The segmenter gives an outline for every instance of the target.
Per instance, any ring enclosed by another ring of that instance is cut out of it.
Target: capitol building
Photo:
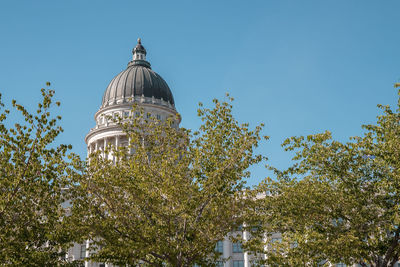
[[[138,43],[132,52],[133,56],[132,60],[128,63],[127,68],[115,76],[111,81],[105,90],[99,110],[95,113],[94,117],[96,122],[95,127],[90,130],[85,139],[88,154],[98,150],[103,151],[108,145],[119,146],[128,146],[129,141],[124,133],[117,124],[108,118],[126,118],[140,114],[131,114],[132,110],[132,104],[137,103],[147,116],[153,116],[159,120],[165,120],[168,118],[177,118],[177,112],[172,92],[165,80],[151,68],[151,64],[146,59],[147,52],[139,38]],[[216,250],[221,253],[223,259],[229,260],[219,262],[221,267],[250,267],[251,256],[244,252],[240,243],[232,243],[228,237],[216,244]],[[68,250],[67,256],[70,261],[79,260],[85,260],[90,254],[90,241],[89,240],[81,244],[76,244]],[[85,267],[111,267],[111,264],[85,261]],[[174,127],[179,127],[180,119],[173,122]],[[112,160],[112,155],[103,155]],[[246,233],[242,236],[246,238]]]
[[[140,38],[138,44],[133,50],[133,60],[129,62],[127,68],[114,77],[109,84],[104,93],[100,109],[95,114],[96,125],[85,137],[88,153],[98,150],[102,150],[110,143],[116,146],[123,146],[129,144],[123,132],[116,123],[110,122],[107,117],[115,118],[118,116],[122,118],[127,118],[131,115],[132,104],[136,103],[140,105],[144,112],[148,116],[153,116],[159,120],[164,120],[170,117],[176,117],[177,113],[172,93],[168,85],[162,77],[151,69],[151,65],[146,59],[146,49],[142,46]],[[179,127],[179,121],[177,121],[175,125]]]
[[[179,127],[180,120],[175,105],[173,94],[166,81],[158,74],[152,70],[151,65],[146,59],[147,52],[139,38],[136,47],[132,50],[133,56],[132,60],[128,63],[127,68],[115,76],[108,85],[103,95],[101,105],[98,111],[94,114],[95,122],[95,127],[89,130],[85,138],[88,155],[95,151],[104,151],[107,146],[111,145],[116,147],[121,146],[127,147],[129,143],[127,137],[117,123],[113,122],[112,118],[122,118],[126,119],[132,117],[138,116],[141,114],[131,114],[133,104],[137,104],[149,118],[151,116],[160,120],[164,121],[170,118],[177,118],[173,123],[173,127]],[[221,260],[218,265],[220,267],[251,267],[255,257],[244,251],[240,243],[232,242],[229,237],[225,237],[225,239],[218,242],[215,248],[221,255]],[[85,267],[112,267],[113,265],[106,263],[101,263],[84,260],[90,256],[90,240],[80,244],[76,244],[68,250],[66,256],[70,262],[78,260],[83,261]],[[238,228],[238,231],[232,234],[241,236],[246,241],[249,237],[249,233]],[[280,241],[280,233],[271,234],[271,242]],[[341,263],[337,264],[330,264],[325,262],[326,266],[331,266],[344,267],[347,265]],[[104,152],[103,156],[113,160],[113,156]]]

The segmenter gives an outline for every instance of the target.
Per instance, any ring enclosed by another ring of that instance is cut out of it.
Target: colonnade
[[[89,144],[87,148],[88,158],[90,154],[94,152],[99,150],[103,152],[103,156],[107,156],[105,154],[105,148],[109,145],[113,146],[114,147],[127,146],[127,142],[126,135],[124,134],[120,134],[116,135],[108,136],[101,138],[97,139]]]

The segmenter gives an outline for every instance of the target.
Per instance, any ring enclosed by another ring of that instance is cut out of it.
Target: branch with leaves
[[[229,98],[229,102],[214,101],[214,107],[210,109],[200,106],[199,116],[203,123],[197,132],[177,127],[173,123],[177,118],[161,121],[149,116],[136,106],[131,114],[141,113],[140,117],[133,114],[130,118],[119,118],[118,122],[130,142],[128,147],[109,147],[105,153],[115,157],[114,161],[101,156],[99,152],[90,155],[87,172],[79,182],[79,197],[73,203],[72,216],[79,220],[83,234],[87,233],[86,237],[93,240],[93,260],[133,266],[139,263],[145,263],[151,266],[191,266],[196,263],[202,266],[214,266],[221,255],[215,251],[216,243],[221,240],[232,230],[242,224],[243,220],[245,179],[250,175],[248,168],[262,160],[261,156],[255,155],[253,151],[260,139],[261,125],[250,131],[248,124],[239,124],[232,115],[232,107],[230,103],[233,99]],[[113,230],[117,228],[118,234]]]
[[[0,265],[68,265],[67,261],[61,257],[72,241],[68,233],[64,231],[63,219],[67,211],[61,206],[66,200],[67,194],[65,190],[71,183],[68,173],[72,173],[74,169],[70,163],[65,160],[71,145],[54,145],[55,138],[64,130],[57,124],[61,120],[61,116],[52,116],[51,111],[54,105],[59,106],[59,102],[53,102],[54,90],[41,89],[42,101],[38,104],[36,112],[31,113],[22,105],[13,100],[12,105],[22,116],[23,122],[18,122],[13,125],[7,119],[11,111],[5,108],[1,102],[2,111],[0,115]]]
[[[293,137],[286,140],[283,145],[287,151],[295,151],[294,164],[283,172],[273,168],[278,178],[265,180],[259,187],[260,192],[268,192],[267,197],[259,200],[258,217],[263,221],[265,233],[280,232],[282,236],[282,242],[274,244],[260,240],[253,248],[259,251],[266,246],[271,247],[266,252],[269,264],[290,265],[316,264],[324,260],[334,263],[342,262],[348,264],[358,263],[364,266],[392,266],[399,259],[400,245],[399,240],[400,202],[400,92],[397,110],[393,110],[388,106],[377,105],[383,112],[377,118],[377,123],[363,126],[365,130],[364,136],[351,138],[349,142],[343,143],[333,140],[330,132],[302,137]]]

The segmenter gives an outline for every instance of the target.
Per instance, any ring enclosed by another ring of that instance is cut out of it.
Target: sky
[[[43,1],[1,0],[0,5],[0,92],[5,103],[9,104],[13,98],[33,111],[40,99],[40,90],[48,80],[56,93],[55,98],[61,101],[61,108],[55,112],[62,115],[63,132],[57,142],[73,144],[73,151],[84,158],[86,154],[85,136],[94,125],[94,113],[99,109],[103,93],[111,79],[126,67],[132,56],[131,51],[139,37],[147,50],[147,58],[153,69],[165,79],[173,93],[177,110],[182,116],[182,127],[195,129],[201,124],[196,112],[199,101],[210,107],[213,98],[223,99],[227,92],[234,97],[234,113],[239,122],[249,122],[252,127],[264,122],[263,135],[270,135],[270,141],[260,143],[257,152],[269,158],[267,163],[281,169],[290,166],[292,155],[282,149],[281,143],[290,136],[308,135],[330,130],[336,140],[345,141],[351,136],[362,135],[361,124],[375,123],[378,113],[377,104],[397,105],[397,92],[392,85],[400,80],[400,16],[400,1],[338,0],[288,1],[284,0],[240,1],[230,0],[172,1],[113,1],[95,0]],[[274,176],[262,163],[251,168],[252,174],[248,184],[255,185],[268,176]]]

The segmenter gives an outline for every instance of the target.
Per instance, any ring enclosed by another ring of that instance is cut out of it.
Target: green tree
[[[4,109],[4,104],[0,102],[1,111],[0,118],[0,265],[27,266],[50,266],[66,264],[63,252],[71,243],[67,232],[63,231],[62,220],[66,210],[60,205],[64,202],[66,195],[63,190],[69,183],[67,172],[69,165],[64,159],[70,146],[64,145],[55,146],[54,141],[63,129],[56,124],[62,118],[50,116],[50,110],[53,105],[52,98],[55,91],[42,89],[43,100],[38,104],[37,113],[29,113],[27,109],[13,100],[11,105],[20,112],[25,121],[9,127],[10,123],[7,119],[11,111]]]
[[[267,262],[287,266],[302,265],[309,264],[315,266],[327,260],[333,263],[359,264],[363,266],[392,266],[399,259],[400,247],[400,209],[400,97],[396,111],[388,106],[377,105],[383,112],[377,119],[377,123],[372,125],[364,125],[365,132],[362,137],[352,137],[349,142],[343,143],[332,140],[330,132],[302,137],[291,137],[283,143],[285,150],[295,152],[294,164],[285,171],[275,170],[278,179],[266,179],[258,188],[263,192],[268,192],[267,197],[260,199],[255,213],[263,223],[265,233],[281,232],[283,239],[279,242],[271,243],[267,233],[262,240],[261,235],[248,244],[254,251],[264,252],[264,245],[268,246],[267,255]]]
[[[98,249],[93,252],[92,260],[122,265],[135,266],[139,263],[150,266],[192,266],[196,264],[203,266],[214,266],[220,255],[215,250],[215,244],[243,222],[242,212],[245,205],[244,192],[244,178],[249,177],[248,167],[262,160],[260,156],[254,155],[253,150],[258,144],[262,127],[258,126],[253,130],[249,130],[248,124],[239,124],[232,115],[230,103],[214,100],[215,107],[211,109],[201,107],[198,112],[202,122],[199,131],[193,133],[187,129],[174,127],[173,121],[178,118],[173,118],[166,122],[161,122],[153,118],[147,118],[147,114],[119,121],[121,127],[130,140],[129,147],[109,147],[107,151],[115,157],[114,161],[107,159],[99,153],[94,153],[90,156],[86,174],[81,177],[78,197],[74,200],[73,215],[83,234],[92,240],[92,246]]]

